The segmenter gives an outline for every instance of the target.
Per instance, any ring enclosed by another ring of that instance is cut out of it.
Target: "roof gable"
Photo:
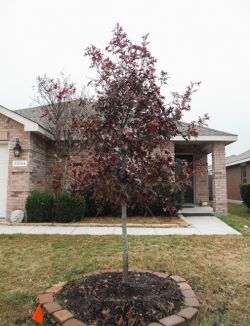
[[[15,121],[19,122],[20,124],[24,125],[24,131],[36,132],[40,133],[49,138],[52,138],[51,134],[42,126],[38,123],[27,118],[23,115],[20,115],[17,111],[13,111],[6,108],[0,105],[0,113]]]

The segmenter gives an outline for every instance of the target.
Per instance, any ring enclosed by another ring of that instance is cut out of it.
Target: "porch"
[[[188,185],[184,195],[185,209],[184,211],[188,214],[193,212],[196,216],[198,214],[221,215],[227,215],[227,191],[226,176],[225,153],[225,146],[237,140],[237,136],[210,129],[201,127],[198,128],[199,135],[197,138],[193,137],[188,141],[183,140],[183,138],[178,136],[174,140],[171,145],[172,146],[171,150],[174,154],[176,159],[183,159],[187,160],[189,165],[193,171],[189,187]],[[209,200],[208,171],[208,156],[210,153],[212,157],[212,178],[213,208],[207,207]]]
[[[203,206],[203,207],[196,205],[192,205],[185,206],[184,204],[184,207],[178,212],[181,214],[185,217],[194,216],[214,216],[213,208],[209,206]]]

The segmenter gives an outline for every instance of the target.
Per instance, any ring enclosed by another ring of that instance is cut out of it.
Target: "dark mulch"
[[[129,285],[125,285],[121,283],[122,273],[104,273],[90,276],[78,283],[68,283],[57,296],[57,300],[73,313],[76,318],[88,324],[101,326],[135,326],[144,326],[150,323],[172,314],[179,310],[182,303],[183,298],[178,286],[175,282],[169,279],[160,278],[150,273],[141,273],[129,272]]]

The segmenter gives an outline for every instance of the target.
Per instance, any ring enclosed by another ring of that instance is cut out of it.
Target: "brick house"
[[[247,151],[238,155],[233,155],[226,158],[226,167],[227,183],[227,187],[228,199],[231,200],[243,200],[241,199],[240,190],[240,185],[250,183],[250,150]]]
[[[51,134],[46,129],[45,120],[41,118],[41,112],[39,108],[31,108],[12,111],[0,105],[0,218],[9,218],[10,213],[16,209],[25,209],[25,201],[29,193],[34,190],[48,190],[48,180],[53,159],[53,142]],[[185,194],[185,201],[189,203],[198,204],[201,202],[208,202],[208,184],[207,161],[207,155],[212,153],[213,161],[213,206],[215,214],[227,214],[227,193],[225,159],[225,146],[237,140],[237,136],[227,133],[203,127],[198,127],[199,136],[187,142],[180,136],[174,138],[171,143],[171,150],[175,154],[176,158],[188,160],[190,165],[196,170],[197,166],[202,167],[204,172],[193,177],[192,184],[187,190]],[[13,149],[15,147],[17,138],[22,148],[22,153],[20,157],[15,157]]]

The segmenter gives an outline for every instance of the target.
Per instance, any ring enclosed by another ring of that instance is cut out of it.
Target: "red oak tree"
[[[188,172],[183,165],[181,171],[175,176],[175,164],[173,155],[170,149],[170,141],[176,136],[180,135],[187,140],[192,136],[197,136],[194,122],[184,129],[181,120],[184,112],[190,110],[190,100],[196,86],[195,82],[188,86],[184,94],[173,93],[171,101],[167,102],[166,97],[162,93],[162,87],[167,84],[168,75],[163,70],[157,77],[156,60],[151,54],[148,48],[148,35],[142,37],[141,45],[133,44],[128,38],[122,27],[117,23],[113,37],[106,48],[106,55],[94,46],[86,48],[85,55],[91,59],[91,68],[95,69],[97,77],[90,82],[94,87],[96,96],[92,99],[93,114],[84,120],[77,123],[78,138],[83,142],[88,154],[81,164],[76,164],[73,170],[73,174],[79,189],[91,189],[96,201],[108,201],[112,204],[121,205],[122,219],[123,249],[123,282],[128,283],[128,244],[126,223],[127,217],[126,211],[128,206],[136,202],[150,204],[157,202],[162,194],[159,189],[163,187],[171,193],[183,190],[188,177]],[[170,198],[165,194],[163,205],[170,209]],[[200,124],[204,121],[202,117]]]

